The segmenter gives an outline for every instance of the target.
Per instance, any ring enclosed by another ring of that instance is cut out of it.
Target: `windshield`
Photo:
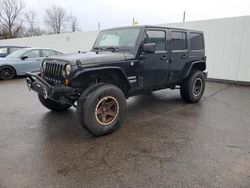
[[[108,30],[101,31],[97,38],[96,42],[93,47],[93,48],[105,50],[106,49],[114,48],[120,50],[134,50],[135,48],[136,43],[140,28],[124,28],[120,29],[116,29]]]
[[[25,49],[21,49],[16,51],[12,53],[5,57],[7,58],[16,59],[20,58],[23,54],[29,50],[29,48],[23,48]]]

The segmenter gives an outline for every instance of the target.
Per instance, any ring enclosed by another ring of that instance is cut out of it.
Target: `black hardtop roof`
[[[203,31],[195,30],[187,29],[183,28],[167,27],[163,26],[147,25],[135,25],[137,26],[132,26],[118,27],[106,29],[104,29],[104,31],[106,30],[119,29],[134,28],[145,28],[160,29],[169,29],[178,30],[185,31],[196,32],[203,33]]]

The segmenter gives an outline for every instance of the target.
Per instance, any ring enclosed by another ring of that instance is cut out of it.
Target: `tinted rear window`
[[[172,50],[186,50],[187,48],[187,41],[186,32],[177,31],[173,31],[172,33],[171,31],[171,35],[172,41],[171,39],[172,43],[171,41]]]
[[[203,35],[201,33],[197,33],[191,32],[190,34],[191,46],[191,50],[203,50],[204,48]]]
[[[43,57],[47,57],[57,55],[63,54],[61,53],[53,50],[49,50],[45,49],[46,50],[42,50],[43,56]]]

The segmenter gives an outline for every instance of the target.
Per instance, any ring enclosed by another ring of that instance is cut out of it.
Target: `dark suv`
[[[112,132],[120,126],[124,118],[126,109],[126,98],[136,95],[149,93],[158,90],[167,88],[174,89],[180,89],[180,93],[183,100],[189,103],[197,103],[201,98],[205,88],[205,81],[206,73],[202,72],[206,69],[206,59],[204,47],[204,40],[203,33],[199,31],[172,28],[149,26],[134,26],[129,27],[109,29],[101,31],[91,51],[59,56],[50,57],[45,60],[41,67],[41,75],[36,75],[31,73],[27,73],[27,84],[29,88],[37,92],[39,100],[44,106],[53,111],[61,111],[66,110],[72,106],[76,107],[78,116],[82,126],[92,133],[97,136],[103,135]]]

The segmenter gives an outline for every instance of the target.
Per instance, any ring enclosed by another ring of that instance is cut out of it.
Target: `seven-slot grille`
[[[63,62],[56,60],[46,60],[46,65],[44,73],[44,79],[51,84],[55,85],[56,84],[61,84],[63,79],[62,73],[63,69],[63,66],[67,63],[65,62],[61,63]]]

